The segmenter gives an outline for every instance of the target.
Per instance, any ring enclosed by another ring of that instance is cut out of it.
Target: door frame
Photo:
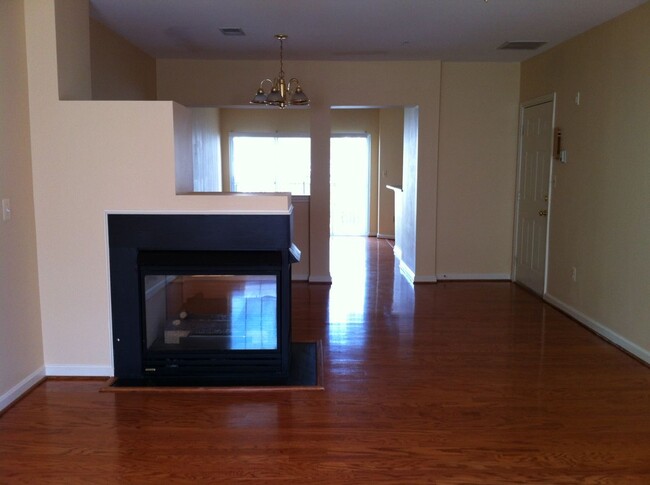
[[[516,283],[517,281],[517,257],[518,245],[521,178],[522,153],[523,145],[524,113],[525,109],[552,101],[551,133],[555,131],[557,94],[554,92],[521,103],[519,111],[518,146],[516,177],[515,203],[513,241],[512,263],[511,272],[512,276],[511,280]],[[552,214],[552,182],[554,175],[553,152],[552,147],[549,151],[551,155],[549,162],[548,198],[548,213],[546,221],[545,259],[544,264],[544,277],[542,293],[540,296],[543,298],[547,292],[550,230],[550,222]],[[551,146],[553,142],[551,138]]]

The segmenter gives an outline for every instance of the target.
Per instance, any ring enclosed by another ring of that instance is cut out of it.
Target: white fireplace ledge
[[[173,207],[157,207],[121,208],[117,207],[106,209],[105,214],[149,214],[174,215],[178,214],[241,215],[283,215],[290,214],[293,210],[291,194],[279,193],[254,194],[250,193],[193,193],[177,195],[174,199]]]

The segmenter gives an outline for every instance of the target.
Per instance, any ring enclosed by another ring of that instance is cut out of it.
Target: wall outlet
[[[3,221],[7,221],[11,219],[11,212],[10,199],[2,199],[2,219]]]
[[[577,280],[577,271],[576,267],[572,267],[571,270],[571,278],[573,282],[576,282]]]

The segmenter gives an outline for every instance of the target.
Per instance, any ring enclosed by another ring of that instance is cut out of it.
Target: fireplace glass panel
[[[147,351],[248,350],[274,350],[278,348],[278,336],[277,332],[278,310],[277,302],[278,284],[276,275],[199,275],[148,274],[144,276],[145,342]]]

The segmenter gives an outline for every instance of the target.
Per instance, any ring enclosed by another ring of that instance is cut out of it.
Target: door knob
[[[547,216],[548,214],[548,210],[541,210],[537,213],[541,216]]]

